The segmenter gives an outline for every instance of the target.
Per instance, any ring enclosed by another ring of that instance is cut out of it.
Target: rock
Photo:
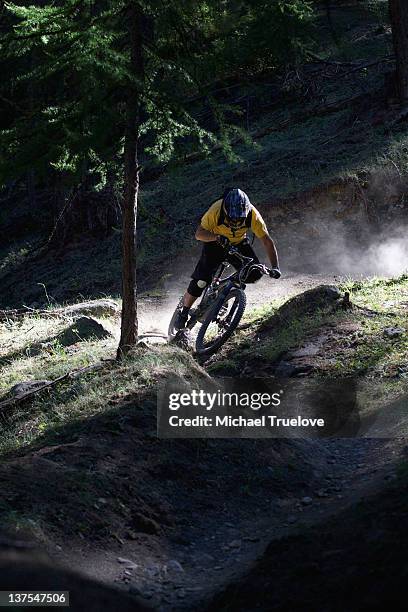
[[[306,496],[301,499],[301,503],[304,505],[311,505],[313,503],[313,499],[310,497],[308,496]]]
[[[285,361],[281,361],[277,366],[275,370],[275,376],[283,378],[296,377],[309,373],[313,370],[313,366],[308,364],[298,365],[289,363]]]
[[[117,559],[118,563],[126,565],[126,568],[129,569],[134,569],[138,567],[138,566],[136,563],[129,559],[121,557],[118,557]]]
[[[212,564],[215,560],[213,556],[207,553],[202,553],[200,554],[195,556],[194,558],[194,562],[201,565]]]
[[[278,365],[275,371],[275,376],[284,378],[291,377],[298,367],[285,361],[281,361]]]
[[[301,316],[310,312],[315,312],[317,308],[323,308],[333,304],[343,296],[337,287],[329,285],[321,285],[321,286],[311,289],[293,297],[283,304],[272,318],[279,322],[286,321]]]
[[[135,585],[133,585],[129,587],[129,593],[133,595],[139,596],[143,595],[143,594],[140,588]]]
[[[149,343],[143,339],[139,339],[136,344],[140,348],[146,349],[149,348]]]
[[[260,537],[258,536],[246,536],[242,539],[245,541],[252,542],[254,543],[260,541]]]
[[[229,545],[230,548],[240,548],[242,543],[242,541],[238,539],[237,540],[233,540]]]
[[[145,567],[145,573],[150,577],[154,577],[159,575],[161,571],[161,567],[158,563],[153,563]]]
[[[291,353],[290,356],[292,358],[300,358],[305,357],[314,356],[318,354],[322,346],[315,344],[312,343]]]
[[[184,573],[184,570],[181,564],[176,560],[169,560],[165,566],[165,570],[166,572],[175,573]]]
[[[32,391],[34,391],[47,384],[51,382],[47,380],[34,380],[32,381],[25,381],[15,384],[8,392],[15,398],[19,398]]]
[[[276,505],[280,507],[280,508],[284,508],[292,504],[292,500],[287,498],[281,498],[276,500]],[[272,470],[275,468],[268,468]],[[274,499],[273,502],[274,503],[275,503]]]
[[[287,518],[287,522],[290,524],[292,524],[296,522],[297,521],[297,517],[293,515],[291,515]]]
[[[383,334],[388,337],[391,338],[396,338],[404,334],[405,333],[405,329],[396,327],[388,327],[383,330]]]
[[[56,340],[63,346],[69,346],[83,340],[94,339],[102,339],[112,335],[109,331],[104,328],[101,323],[92,318],[87,316],[83,316],[74,321],[75,322],[54,338]]]
[[[154,520],[140,513],[136,513],[133,518],[133,527],[139,531],[144,533],[151,534],[158,534],[160,531],[160,527],[158,523]]]
[[[89,315],[96,317],[113,316],[119,315],[120,311],[120,308],[117,303],[112,300],[104,299],[102,300],[90,301],[72,305],[62,309],[58,309],[57,312],[61,311],[62,313],[70,316]]]

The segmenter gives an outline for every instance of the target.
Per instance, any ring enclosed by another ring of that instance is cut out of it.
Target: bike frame
[[[191,315],[187,325],[187,329],[192,329],[200,319],[204,316],[217,300],[223,301],[233,287],[237,287],[244,290],[246,286],[243,278],[251,265],[257,265],[261,266],[263,264],[253,264],[254,259],[250,257],[246,257],[241,254],[236,247],[230,247],[226,255],[235,255],[243,263],[242,267],[223,279],[221,277],[225,269],[232,264],[226,260],[222,262],[215,275],[212,282],[206,289],[202,296],[200,303]],[[208,300],[209,293],[214,293]]]

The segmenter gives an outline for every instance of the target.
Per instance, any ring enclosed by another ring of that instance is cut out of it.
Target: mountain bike
[[[254,263],[254,259],[242,255],[237,248],[231,245],[226,246],[224,260],[216,272],[212,281],[203,292],[200,302],[196,308],[192,308],[185,329],[192,330],[198,323],[202,323],[195,340],[195,351],[196,355],[208,356],[216,352],[230,337],[239,324],[246,307],[246,296],[245,291],[247,279],[257,270],[261,279],[262,274],[274,277],[275,271],[259,263]],[[169,324],[168,335],[170,341],[176,336],[177,331],[174,327],[177,315],[183,306],[183,298],[181,298]],[[223,273],[230,264],[228,260],[229,255],[240,261],[241,267],[228,276],[222,278]]]

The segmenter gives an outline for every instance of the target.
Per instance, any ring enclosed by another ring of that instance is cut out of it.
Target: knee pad
[[[189,285],[187,290],[189,294],[195,297],[200,297],[203,291],[207,285],[208,283],[204,280],[200,280],[192,279]]]

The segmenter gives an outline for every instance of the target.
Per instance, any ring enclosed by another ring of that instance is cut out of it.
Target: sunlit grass
[[[321,368],[316,371],[317,376],[346,376],[355,375],[369,379],[389,380],[393,378],[408,379],[408,275],[403,275],[397,278],[371,278],[358,281],[346,278],[340,286],[341,292],[350,292],[351,302],[359,307],[352,310],[332,309],[319,309],[311,314],[293,317],[286,323],[281,322],[270,327],[270,323],[278,310],[278,304],[268,304],[247,312],[245,320],[249,325],[238,331],[222,350],[219,356],[210,366],[210,371],[216,373],[226,372],[230,375],[241,370],[244,363],[258,362],[260,368],[270,365],[290,351],[303,345],[329,330],[334,332],[334,341],[327,345],[321,360]],[[400,335],[394,338],[388,337],[384,330],[389,327],[403,329]],[[352,323],[356,325],[356,332],[341,332],[342,323]],[[261,329],[270,329],[267,333],[258,334]]]
[[[0,426],[0,455],[25,446],[41,439],[44,434],[76,423],[79,430],[95,415],[106,411],[130,397],[134,398],[136,410],[139,397],[147,392],[154,394],[160,382],[171,376],[190,381],[202,375],[202,371],[190,355],[174,347],[165,346],[135,349],[123,362],[114,361],[118,338],[112,337],[79,341],[70,346],[63,346],[56,340],[48,342],[49,338],[55,337],[73,321],[69,318],[40,317],[36,315],[0,324],[1,363],[0,374],[0,393],[4,396],[14,384],[25,381],[40,380],[52,380],[83,367],[102,363],[101,369],[91,371],[73,379],[69,378],[48,390],[40,393],[22,404],[17,403]],[[117,326],[117,321],[105,317],[102,322],[106,328]],[[30,350],[35,345],[39,354],[30,355]]]

